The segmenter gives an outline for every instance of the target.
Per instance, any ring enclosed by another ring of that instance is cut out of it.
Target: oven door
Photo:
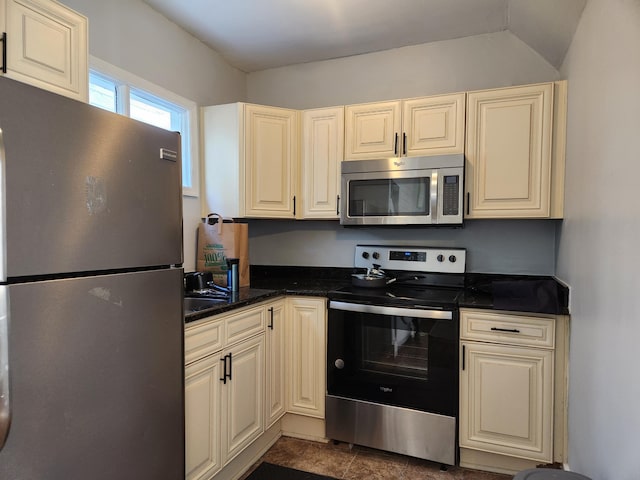
[[[457,310],[427,310],[416,308],[403,308],[331,301],[329,305],[327,359],[327,386],[329,395],[415,409],[422,411],[457,417],[458,407],[458,342],[459,326]]]

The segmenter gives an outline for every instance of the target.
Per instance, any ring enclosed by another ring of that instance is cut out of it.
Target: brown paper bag
[[[233,219],[225,219],[216,213],[211,213],[198,225],[197,248],[197,258],[196,265],[197,271],[209,271],[213,273],[214,284],[227,286],[227,258],[239,258],[239,286],[250,286],[250,271],[248,247],[248,224],[234,223]],[[212,222],[217,219],[217,224]]]

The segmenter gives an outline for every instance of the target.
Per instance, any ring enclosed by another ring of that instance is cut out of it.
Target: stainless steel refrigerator
[[[154,480],[184,479],[184,382],[182,288],[182,211],[180,149],[179,135],[4,78],[0,80],[0,480],[110,480],[121,479]]]

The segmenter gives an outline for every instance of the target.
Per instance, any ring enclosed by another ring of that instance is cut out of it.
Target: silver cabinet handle
[[[11,421],[9,373],[9,355],[8,351],[9,343],[8,335],[9,315],[9,299],[7,286],[0,286],[0,451],[3,447],[7,438]]]

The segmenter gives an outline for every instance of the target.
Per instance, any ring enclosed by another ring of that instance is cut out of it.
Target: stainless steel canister
[[[239,258],[227,258],[227,265],[228,269],[227,272],[227,286],[230,292],[237,292],[239,288]]]

